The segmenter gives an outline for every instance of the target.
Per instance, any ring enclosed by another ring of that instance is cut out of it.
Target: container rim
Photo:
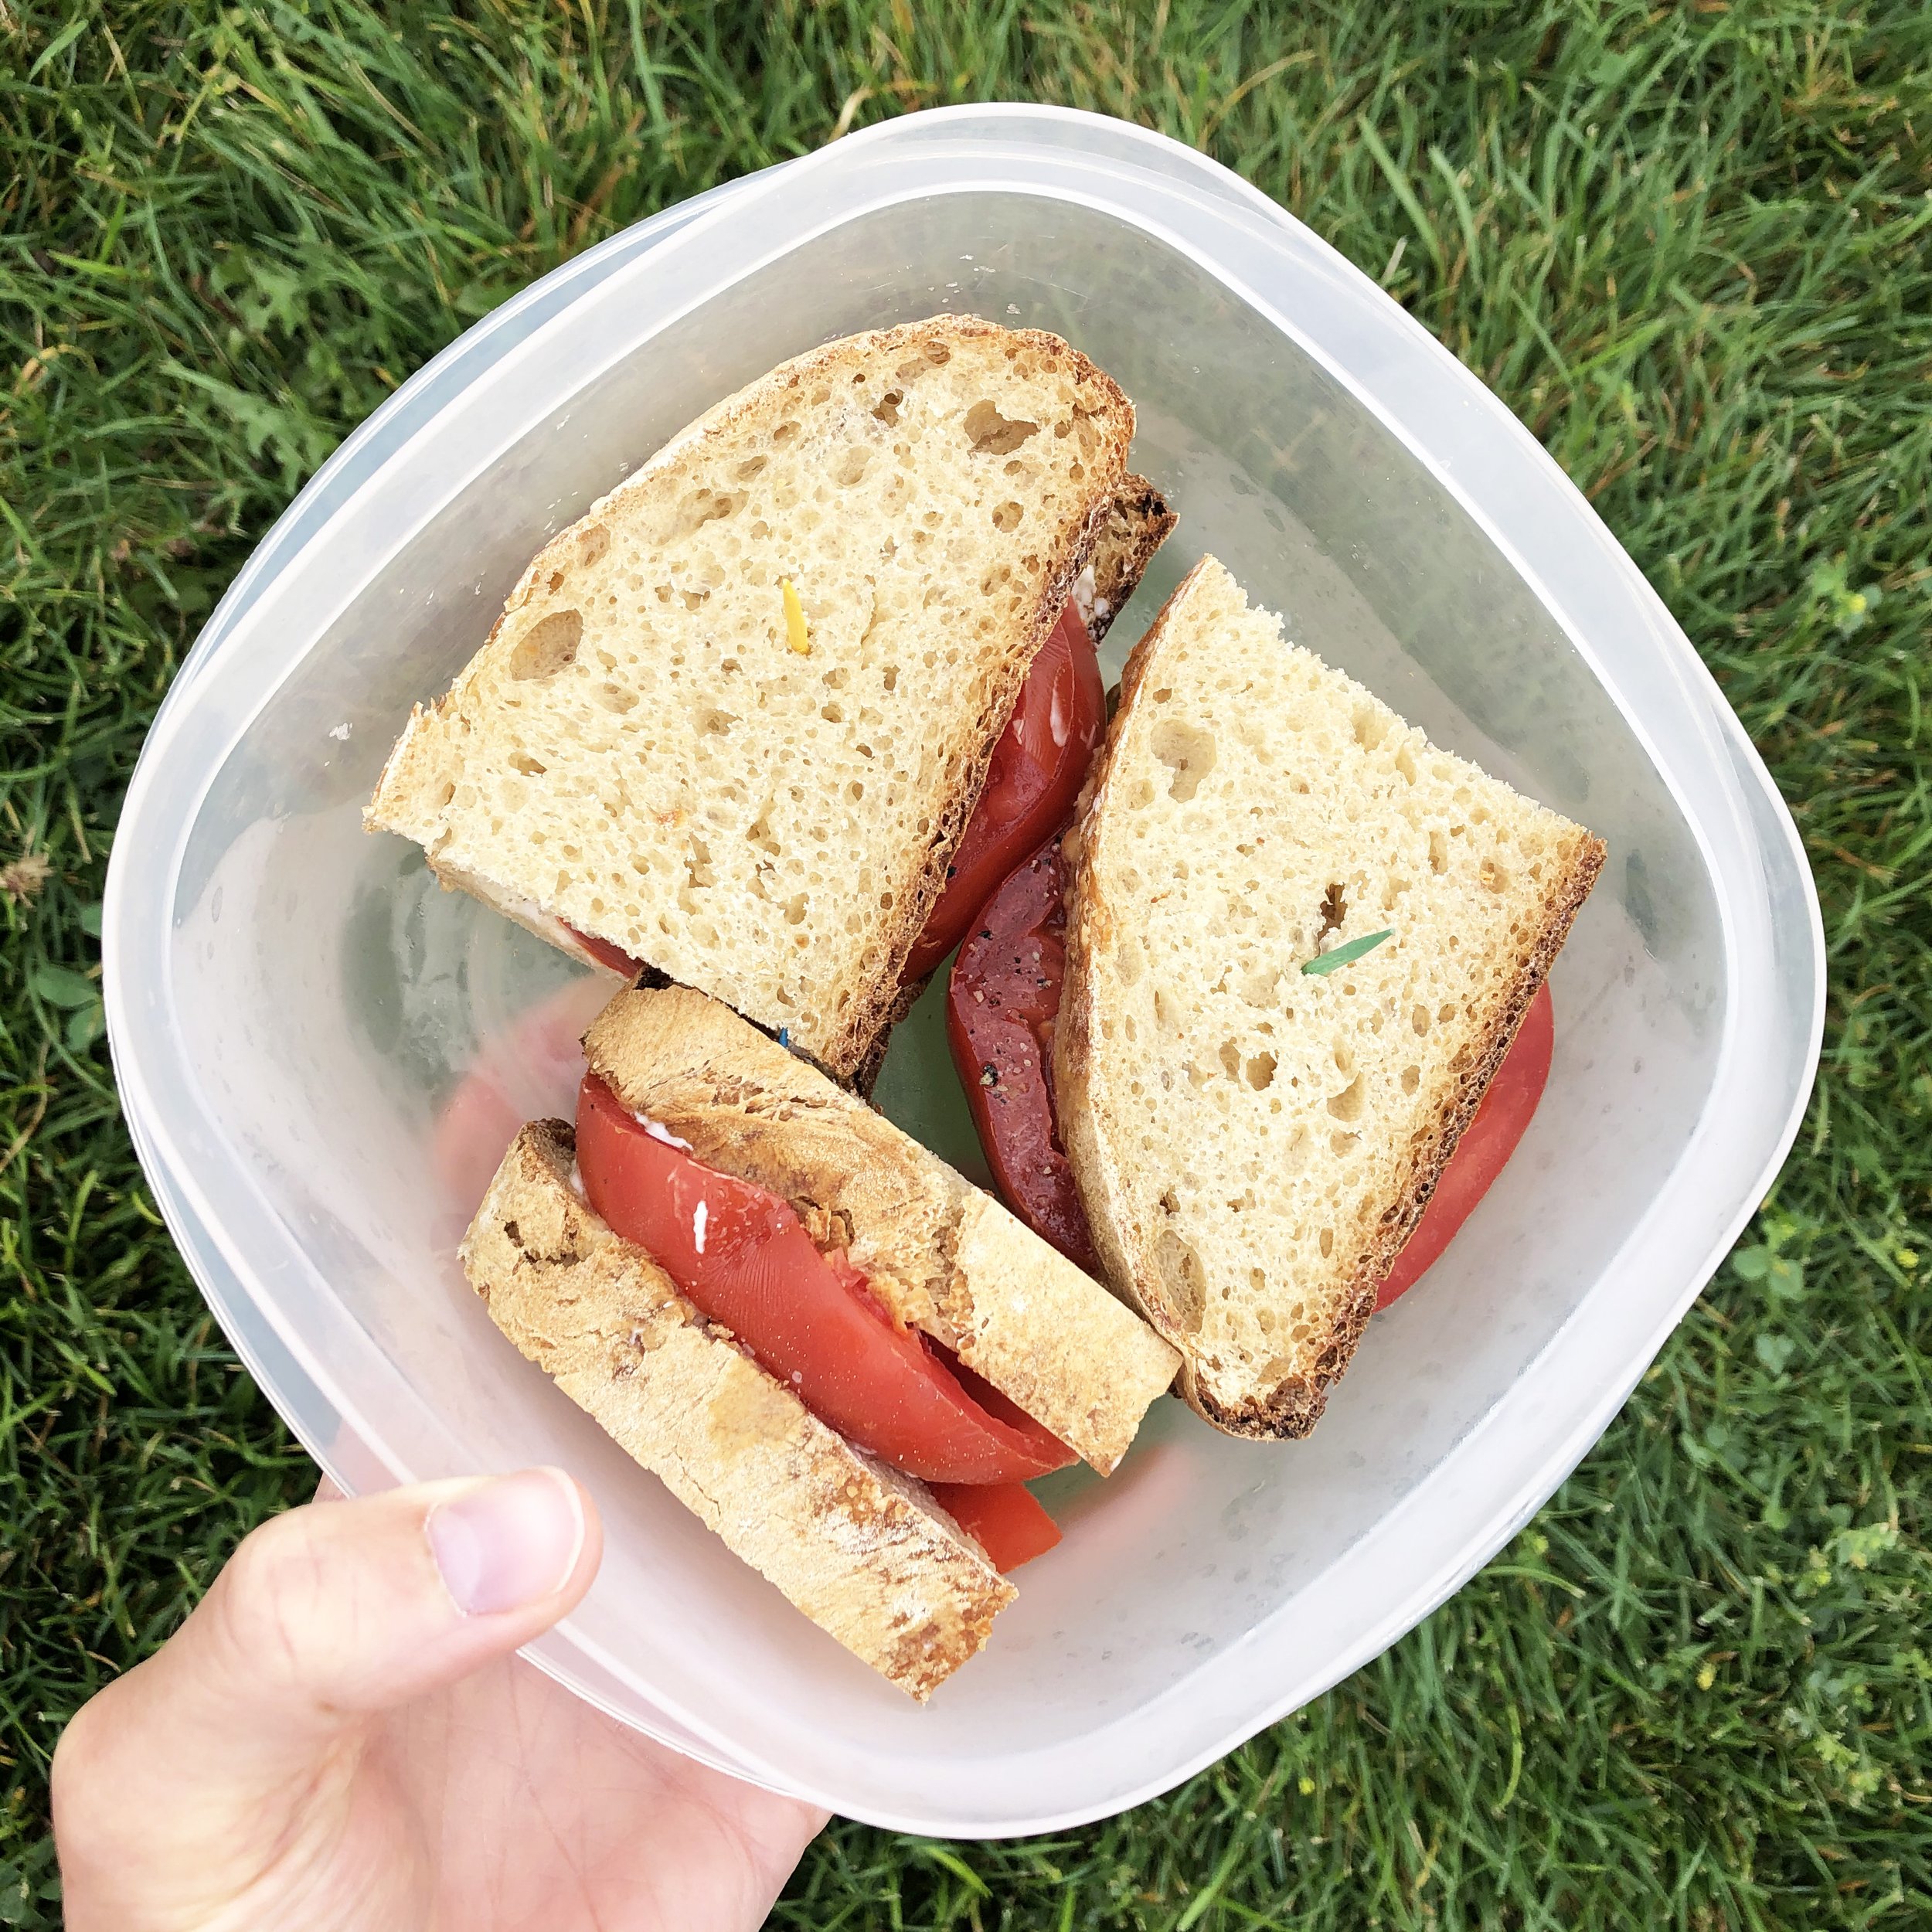
[[[1111,1815],[1166,1789],[1216,1760],[1237,1743],[1326,1689],[1384,1648],[1458,1587],[1519,1528],[1596,1440],[1651,1358],[1727,1251],[1788,1152],[1802,1117],[1821,1037],[1825,992],[1822,920],[1795,826],[1767,772],[1713,679],[1651,588],[1553,460],[1479,381],[1359,271],[1257,189],[1219,165],[1155,133],[1082,111],[1029,104],[941,109],[879,124],[760,177],[713,192],[709,207],[669,210],[653,222],[666,223],[682,212],[669,240],[695,243],[758,203],[804,182],[859,171],[866,162],[896,147],[919,148],[928,158],[955,147],[982,164],[991,160],[1015,171],[1041,135],[1081,131],[1114,150],[1111,158],[1090,155],[1082,162],[1094,175],[1094,204],[1148,227],[1120,206],[1118,191],[1140,171],[1210,194],[1232,219],[1264,231],[1268,238],[1349,291],[1385,349],[1397,341],[1411,354],[1423,352],[1433,364],[1432,375],[1465,409],[1475,408],[1505,456],[1515,459],[1517,488],[1529,486],[1566,511],[1572,539],[1588,544],[1615,577],[1667,661],[1700,733],[1729,784],[1731,823],[1716,829],[1753,846],[1764,869],[1781,863],[1804,900],[1804,931],[1781,934],[1787,945],[1803,951],[1801,969],[1809,968],[1810,1011],[1803,1073],[1773,1131],[1761,1138],[1754,1177],[1722,1233],[1687,1270],[1683,1254],[1674,1253],[1668,1273],[1682,1286],[1649,1322],[1648,1335],[1627,1337],[1621,1358],[1635,1366],[1606,1386],[1597,1400],[1553,1435],[1535,1476],[1478,1486],[1499,1498],[1452,1538],[1430,1534],[1420,1502],[1432,1487],[1432,1478],[1339,1555],[1330,1571],[1355,1557],[1362,1545],[1395,1532],[1433,1546],[1431,1563],[1395,1608],[1372,1622],[1350,1621],[1353,1639],[1331,1650],[1318,1682],[1304,1681],[1264,1709],[1243,1710],[1211,1744],[1132,1788],[1056,1813],[1015,1818],[995,1814],[892,1813],[884,1807],[852,1804],[849,1794],[823,1790],[802,1793],[889,1828],[983,1835],[1056,1829]],[[131,784],[122,822],[124,832],[140,824],[167,776],[182,727],[214,668],[250,645],[246,618],[253,600],[271,590],[265,556],[301,512],[348,481],[353,483],[303,535],[302,545],[314,542],[437,413],[431,411],[391,449],[383,447],[382,434],[427,398],[462,353],[477,354],[495,332],[528,315],[546,291],[566,297],[509,353],[526,345],[534,354],[542,338],[568,315],[587,264],[607,265],[623,243],[636,248],[639,230],[617,236],[525,291],[420,371],[338,451],[275,528],[217,609],[161,709]],[[192,1213],[236,1272],[236,1279],[252,1296],[253,1273],[185,1153],[188,1134],[161,1117],[154,1100],[153,1069],[175,1043],[142,1038],[131,1002],[131,988],[170,970],[168,942],[175,879],[178,876],[182,845],[220,762],[206,767],[202,786],[175,814],[169,865],[135,868],[131,838],[117,838],[110,868],[103,945],[111,1047],[131,1118],[139,1118],[143,1164],[170,1176],[184,1212]],[[1357,400],[1372,410],[1488,533],[1577,647],[1638,734],[1699,842],[1717,834],[1685,804],[1671,765],[1622,704],[1615,686],[1531,556],[1512,543],[1507,516],[1497,513],[1416,434],[1413,422],[1395,420],[1366,372],[1372,356],[1337,364],[1332,345],[1309,342],[1260,292],[1242,289],[1242,298],[1260,309],[1334,373]],[[573,1666],[571,1652],[622,1675],[616,1660],[604,1658],[566,1625],[532,1648],[532,1660],[609,1709],[613,1708]],[[1747,1012],[1737,987],[1727,987],[1726,1024],[1701,1134],[1727,1087],[1736,1083]],[[1736,922],[1739,911],[1720,886],[1722,874],[1712,869],[1726,934],[1726,965],[1766,981],[1770,966],[1749,951],[1750,928],[1766,929],[1764,918]],[[665,1715],[703,1736],[760,1783],[797,1789],[794,1780],[745,1754],[742,1743],[713,1736],[694,1715],[665,1703]],[[1628,1236],[1611,1270],[1620,1273],[1657,1246],[1668,1189]],[[1451,1453],[1459,1466],[1472,1459],[1487,1460],[1485,1439],[1497,1434],[1505,1405],[1498,1404]],[[938,191],[909,181],[842,215],[843,222],[891,202]],[[1573,1317],[1543,1352],[1546,1360],[1574,1340]],[[1270,1626],[1264,1622],[1241,1648],[1252,1657]],[[1041,192],[1014,180],[991,184],[1019,192]],[[1192,1675],[1162,1697],[1185,1692],[1195,1680]],[[1214,267],[1219,279],[1241,287],[1224,267]],[[278,671],[277,683],[299,660],[292,658]],[[300,1353],[298,1337],[281,1337]],[[300,546],[284,546],[282,562]]]

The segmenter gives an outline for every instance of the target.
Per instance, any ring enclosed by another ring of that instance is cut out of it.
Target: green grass
[[[65,1715],[165,1635],[245,1528],[308,1489],[310,1472],[214,1332],[149,1202],[119,1120],[93,985],[104,864],[143,728],[219,592],[302,480],[344,433],[470,321],[579,248],[671,201],[891,112],[984,95],[1073,102],[1156,125],[1235,165],[1374,274],[1508,401],[1588,493],[1717,673],[1798,814],[1822,892],[1833,985],[1819,1094],[1776,1196],[1600,1445],[1507,1556],[1376,1665],[1168,1798],[1101,1827],[1009,1846],[935,1845],[838,1826],[807,1857],[776,1919],[801,1927],[1900,1927],[1932,1923],[1932,1570],[1925,1546],[1932,1305],[1932,749],[1923,707],[1932,578],[1932,18],[1918,0],[1645,0],[1162,2],[669,7],[592,0],[362,8],[344,0],[209,9],[118,3],[87,15],[8,0],[0,27],[0,863],[38,856],[0,899],[0,1925],[56,1918],[43,1814],[46,1759]]]

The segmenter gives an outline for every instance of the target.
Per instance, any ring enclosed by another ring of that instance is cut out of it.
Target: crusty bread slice
[[[762,1185],[792,1203],[821,1247],[844,1247],[881,1302],[900,1322],[924,1330],[1104,1474],[1117,1465],[1151,1403],[1172,1383],[1178,1357],[1138,1316],[985,1193],[866,1105],[716,1002],[687,988],[621,992],[591,1025],[583,1043],[590,1066],[626,1105],[688,1143],[698,1161]]]
[[[1160,492],[1145,477],[1128,474],[1097,523],[1089,562],[1074,583],[1071,594],[1091,641],[1099,643],[1137,587],[1147,566],[1179,521]]]
[[[1372,1313],[1377,1288],[1409,1235],[1603,863],[1604,846],[1588,832],[1431,744],[1372,694],[1283,638],[1279,619],[1250,605],[1225,568],[1207,557],[1185,580],[1128,662],[1119,706],[1069,840],[1070,917],[1054,1061],[1060,1127],[1108,1273],[1184,1355],[1178,1389],[1209,1422],[1243,1436],[1299,1436],[1312,1427]],[[1393,935],[1352,964],[1320,975],[1301,971],[1318,954],[1387,927]]]
[[[570,1185],[573,1137],[564,1122],[526,1126],[509,1151],[461,1250],[467,1274],[507,1338],[741,1557],[845,1648],[920,1701],[985,1645],[994,1617],[1017,1594],[921,1485],[854,1449],[679,1297],[668,1277],[643,1250],[615,1236]]]
[[[365,822],[417,839],[445,883],[477,891],[548,937],[565,921],[791,1036],[842,1078],[857,1070],[890,1019],[904,958],[933,904],[1027,669],[1107,526],[1104,563],[1121,582],[1137,571],[1166,512],[1143,481],[1125,476],[1134,410],[1114,383],[1057,336],[944,315],[838,341],[781,366],[681,433],[531,562],[484,646],[443,699],[413,714],[381,776]]]

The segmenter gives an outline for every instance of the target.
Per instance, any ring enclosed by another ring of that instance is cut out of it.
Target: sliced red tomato
[[[617,1233],[647,1249],[706,1317],[730,1328],[767,1371],[792,1386],[809,1409],[848,1440],[919,1478],[955,1484],[998,1484],[1022,1481],[1071,1463],[1073,1454],[1038,1423],[917,1332],[899,1328],[866,1289],[864,1276],[839,1252],[821,1253],[791,1204],[760,1185],[708,1168],[661,1130],[655,1135],[594,1075],[587,1073],[579,1096],[577,1157],[589,1202]]]
[[[1058,835],[1022,862],[992,897],[962,944],[951,976],[947,1001],[948,1042],[982,1145],[1002,1193],[1021,1219],[1090,1274],[1100,1272],[1090,1230],[1058,1132],[1050,1074],[1053,1030],[1060,1005],[1064,962],[1065,912]]]
[[[1443,1172],[1431,1199],[1379,1292],[1377,1308],[1386,1308],[1409,1289],[1440,1257],[1511,1158],[1533,1116],[1547,1082],[1553,1053],[1553,1005],[1546,982],[1535,995],[1515,1039]]]
[[[948,883],[908,959],[903,976],[908,983],[921,979],[934,969],[971,926],[975,913],[1016,864],[1067,820],[1105,726],[1105,695],[1097,655],[1077,607],[1070,601],[1033,662],[1015,709],[995,747],[985,784],[949,867]]]
[[[642,969],[641,963],[611,942],[589,934],[565,922],[562,922],[573,939],[601,965],[628,980],[634,980]]]
[[[937,1485],[934,1498],[961,1528],[977,1540],[995,1567],[1005,1574],[1051,1549],[1061,1541],[1061,1532],[1046,1510],[1022,1483],[990,1485]]]

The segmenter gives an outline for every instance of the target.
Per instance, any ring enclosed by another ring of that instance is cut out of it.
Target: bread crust
[[[1117,1465],[1149,1404],[1171,1383],[1179,1358],[1137,1315],[983,1192],[866,1104],[706,995],[678,988],[621,992],[593,1023],[584,1039],[588,1063],[626,1105],[687,1141],[697,1160],[767,1187],[794,1205],[821,1247],[843,1247],[893,1317],[931,1335],[1104,1474]]]
[[[1160,491],[1145,477],[1131,473],[1125,475],[1098,525],[1087,567],[1092,576],[1092,590],[1083,597],[1078,583],[1073,594],[1091,640],[1099,643],[1137,587],[1150,560],[1179,522]]]
[[[1099,1128],[1091,1093],[1092,1070],[1104,1051],[1097,961],[1112,951],[1119,919],[1096,876],[1111,821],[1109,790],[1122,780],[1121,757],[1142,690],[1167,639],[1172,620],[1203,572],[1221,567],[1207,556],[1179,585],[1130,656],[1123,672],[1119,704],[1063,849],[1068,866],[1068,917],[1063,1002],[1054,1036],[1055,1077],[1063,1138],[1103,1265],[1111,1281],[1183,1355],[1175,1389],[1199,1415],[1226,1434],[1262,1440],[1301,1437],[1313,1429],[1374,1311],[1378,1290],[1414,1229],[1597,876],[1606,855],[1603,842],[1579,828],[1537,937],[1491,999],[1468,1065],[1448,1098],[1413,1142],[1407,1185],[1381,1215],[1376,1236],[1352,1272],[1308,1372],[1286,1378],[1259,1398],[1232,1402],[1220,1397],[1199,1371],[1181,1312],[1168,1303],[1151,1236],[1130,1211],[1120,1163]]]
[[[854,1449],[683,1299],[653,1260],[605,1226],[570,1186],[574,1138],[565,1122],[527,1125],[509,1149],[462,1247],[464,1270],[503,1333],[741,1557],[855,1655],[920,1702],[985,1645],[994,1617],[1017,1594],[922,1486]]]
[[[446,886],[474,891],[484,869],[444,852],[451,836],[445,818],[453,766],[441,730],[509,625],[577,553],[587,527],[611,518],[699,445],[727,440],[740,426],[804,386],[859,366],[963,343],[1008,338],[1057,364],[1093,400],[1083,412],[1101,423],[1100,447],[1083,481],[1086,512],[1051,534],[1038,567],[1039,590],[1029,617],[989,675],[975,736],[978,750],[957,771],[949,793],[936,801],[919,872],[895,900],[867,971],[837,1023],[820,1034],[794,1027],[801,1044],[842,1079],[850,1079],[873,1057],[893,1019],[903,964],[945,885],[947,866],[985,782],[992,753],[1032,662],[1105,532],[1111,532],[1106,554],[1115,608],[1172,522],[1150,485],[1127,490],[1126,455],[1134,431],[1133,406],[1112,379],[1063,339],[1040,331],[1009,331],[975,316],[941,315],[842,339],[787,362],[709,410],[533,557],[474,659],[434,707],[417,706],[386,764],[363,818],[367,829],[396,831],[419,842]],[[500,884],[489,893],[495,903],[523,896]],[[595,935],[623,946],[629,935],[613,929]],[[774,1026],[784,1015],[761,1011],[751,1017]],[[598,921],[588,914],[572,922],[594,932]]]

